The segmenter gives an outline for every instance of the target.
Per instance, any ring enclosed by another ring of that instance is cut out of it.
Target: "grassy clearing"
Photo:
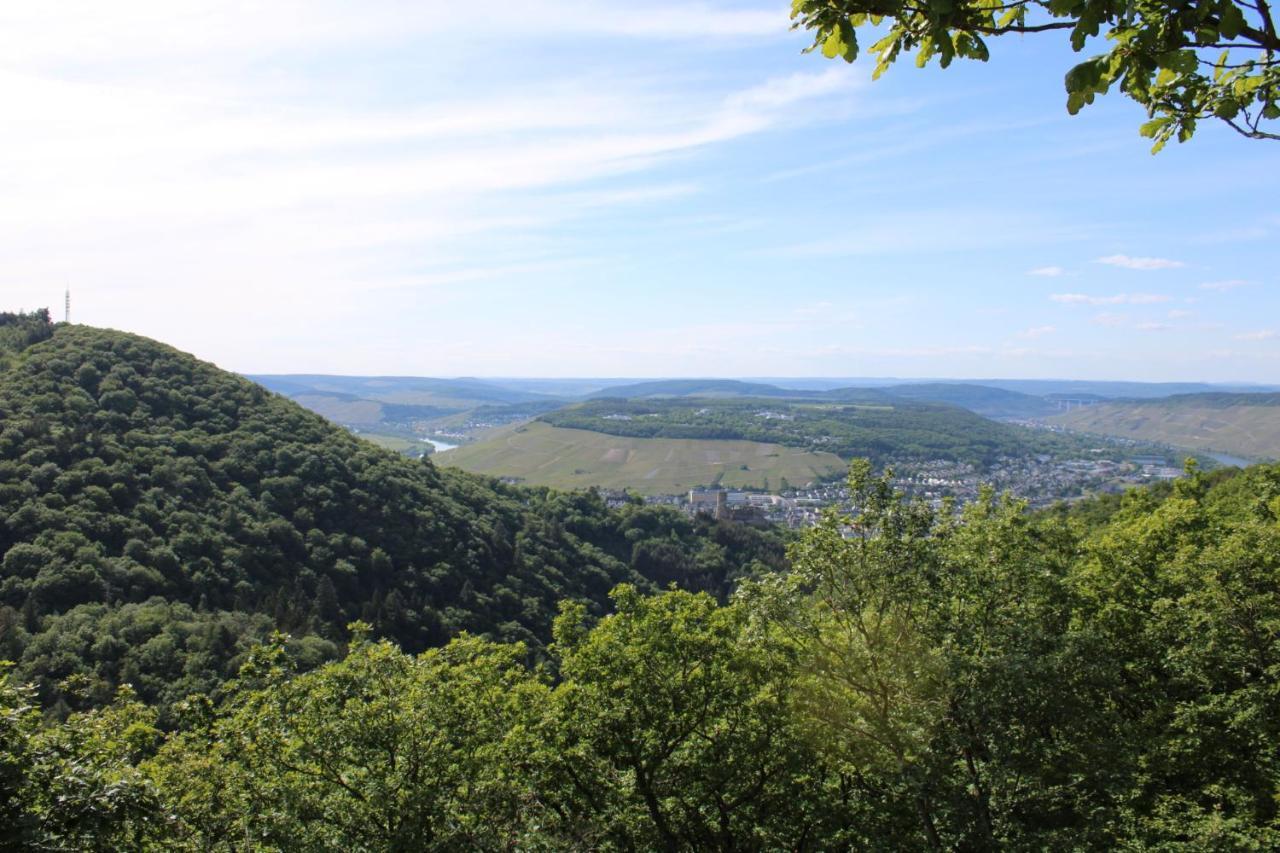
[[[499,431],[488,439],[434,456],[438,463],[493,476],[517,477],[530,484],[569,489],[594,486],[617,489],[626,487],[640,494],[675,494],[697,486],[718,484],[733,488],[777,488],[784,478],[792,485],[804,485],[820,476],[845,470],[846,464],[833,454],[813,452],[774,444],[746,441],[618,437],[590,431],[554,427],[538,421]]]

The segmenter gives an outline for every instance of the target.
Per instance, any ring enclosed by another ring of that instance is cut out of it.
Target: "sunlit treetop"
[[[1092,37],[1104,35],[1111,49],[1071,67],[1065,77],[1068,110],[1072,115],[1114,86],[1146,108],[1149,118],[1140,128],[1141,134],[1154,140],[1154,153],[1175,137],[1182,143],[1191,138],[1200,119],[1217,118],[1250,139],[1280,140],[1280,42],[1268,0],[958,0],[792,0],[793,26],[814,32],[813,50],[851,62],[859,55],[858,27],[888,25],[888,29],[871,47],[877,58],[876,78],[904,53],[915,52],[918,67],[936,59],[945,68],[957,57],[985,61],[990,57],[986,38],[1013,33],[1067,32],[1073,50],[1082,52]]]

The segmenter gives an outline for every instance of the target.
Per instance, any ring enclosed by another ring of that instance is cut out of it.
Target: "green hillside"
[[[810,402],[789,400],[682,398],[666,400],[596,400],[564,408],[541,416],[539,420],[554,426],[626,437],[749,441],[781,444],[800,449],[833,454],[842,458],[865,457],[880,465],[902,460],[940,459],[986,466],[1003,457],[1020,457],[1035,453],[1057,453],[1076,448],[1079,443],[1067,437],[993,421],[960,407],[894,400],[890,398],[860,402]]]
[[[1084,432],[1163,443],[1189,449],[1219,452],[1256,460],[1280,458],[1280,394],[1249,394],[1214,393],[1182,395],[1156,400],[1120,401],[1079,408],[1052,418],[1049,422]]]
[[[302,656],[313,663],[338,653],[347,622],[359,618],[410,650],[438,645],[462,630],[542,646],[561,598],[584,599],[599,613],[616,582],[678,582],[722,594],[748,565],[779,565],[781,553],[764,532],[733,537],[669,511],[634,506],[612,513],[594,496],[519,490],[382,450],[260,386],[150,340],[122,333],[40,322],[43,333],[3,339],[11,366],[0,375],[0,659],[16,660],[21,676],[36,681],[45,704],[102,701],[126,680],[147,700],[168,704],[192,691],[209,691],[234,672],[250,644],[277,629],[293,633]],[[83,682],[79,693],[59,684],[73,675]],[[645,550],[651,537],[664,544],[657,551]]]
[[[438,464],[489,475],[516,478],[528,484],[566,489],[596,486],[609,489],[627,489],[647,495],[680,493],[694,487],[716,484],[737,488],[777,488],[784,480],[797,486],[841,472],[847,465],[833,454],[753,441],[621,437],[593,431],[561,428],[539,421],[507,429],[485,440],[436,455]]]

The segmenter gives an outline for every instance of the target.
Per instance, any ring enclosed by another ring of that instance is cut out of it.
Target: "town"
[[[941,460],[910,462],[891,467],[893,486],[908,496],[921,498],[938,508],[949,502],[957,508],[976,500],[986,486],[1026,501],[1029,507],[1040,510],[1060,502],[1073,502],[1096,494],[1121,493],[1128,488],[1180,478],[1186,473],[1161,456],[1136,456],[1128,460],[1100,459],[1056,460],[1044,456],[1027,459],[1004,458],[983,473],[971,465]],[[683,495],[644,496],[644,503],[674,506],[691,515],[704,514],[718,518],[753,524],[781,524],[793,529],[815,526],[827,510],[852,511],[849,492],[841,479],[771,492],[723,489],[712,487],[691,490]],[[603,492],[609,504],[617,505],[638,499],[626,490]]]

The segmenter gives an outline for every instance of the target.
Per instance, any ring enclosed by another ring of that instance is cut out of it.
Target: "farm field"
[[[567,489],[595,486],[612,489],[629,488],[636,493],[650,495],[679,493],[694,487],[716,484],[732,488],[777,488],[784,477],[791,485],[804,485],[822,476],[838,473],[847,466],[836,455],[768,443],[739,440],[679,439],[622,437],[584,430],[561,428],[537,421],[499,431],[487,440],[435,455],[437,464],[455,466],[475,473],[520,478],[524,483]]]
[[[1161,400],[1107,403],[1079,409],[1048,419],[1048,422],[1084,432],[1158,442],[1182,448],[1226,453],[1256,460],[1280,459],[1280,395],[1267,394],[1247,395],[1213,395],[1205,394],[1169,398]]]

